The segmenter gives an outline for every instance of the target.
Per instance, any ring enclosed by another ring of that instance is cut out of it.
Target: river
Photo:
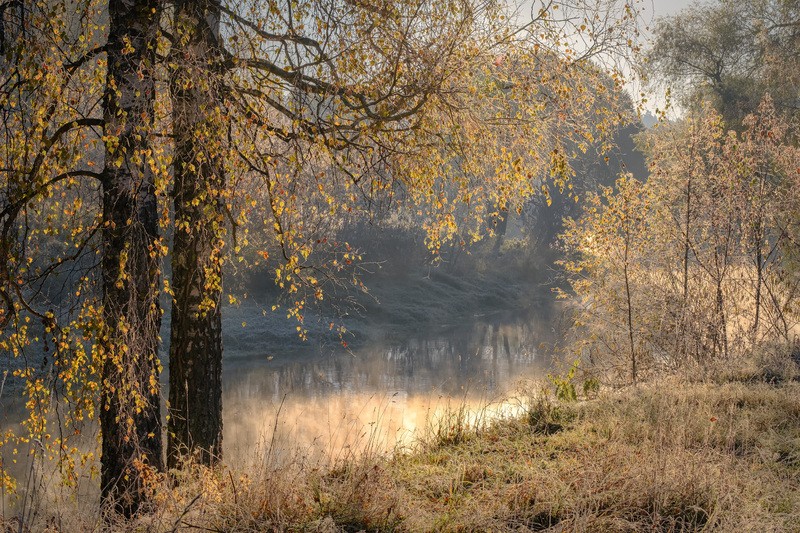
[[[513,316],[504,314],[467,320],[456,326],[425,331],[390,341],[372,341],[353,351],[329,347],[296,354],[291,353],[227,359],[224,368],[224,451],[229,461],[247,460],[254,449],[281,441],[293,446],[310,447],[334,457],[345,449],[356,449],[367,445],[384,449],[411,444],[448,409],[508,409],[507,401],[523,380],[544,377],[551,364],[550,348],[557,336],[548,312],[530,310]],[[278,440],[272,435],[276,427]]]
[[[353,343],[357,348],[346,348],[337,342],[315,343],[293,342],[281,350],[273,341],[261,349],[256,339],[263,335],[264,324],[257,322],[242,328],[227,326],[223,373],[223,418],[225,463],[243,469],[267,461],[285,461],[297,456],[330,462],[366,451],[384,453],[413,445],[428,434],[448,412],[468,411],[465,421],[474,422],[476,417],[493,417],[520,413],[525,404],[512,398],[521,381],[545,377],[551,365],[551,345],[560,338],[551,305],[535,305],[531,308],[497,312],[482,316],[466,313],[445,325],[421,324],[398,331],[390,325],[373,327],[368,340]],[[7,388],[1,400],[0,429],[20,430],[19,422],[24,417],[24,404],[19,388]],[[55,466],[37,461],[35,472],[24,458],[26,450],[21,447],[17,465],[12,463],[7,453],[4,468],[22,481],[23,493],[31,475],[42,481],[55,474]],[[96,428],[84,428],[86,449],[96,442]],[[82,482],[86,499],[93,501],[96,482]],[[241,311],[249,317],[254,315],[248,310]]]

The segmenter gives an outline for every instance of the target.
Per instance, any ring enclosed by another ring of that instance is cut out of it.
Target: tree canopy
[[[798,51],[800,47],[800,4],[794,0],[768,0],[747,2],[721,0],[687,9],[677,15],[659,20],[655,28],[655,39],[647,54],[649,76],[660,83],[674,84],[685,103],[697,97],[710,98],[725,120],[732,124],[740,125],[745,116],[756,111],[758,105],[765,92],[770,94],[778,110],[796,115],[800,102],[798,90]]]
[[[435,254],[445,242],[478,240],[486,219],[547,189],[540,176],[550,173],[551,185],[565,187],[572,156],[593,146],[604,146],[627,115],[617,98],[624,81],[618,64],[634,47],[637,11],[628,2],[551,2],[535,7],[528,22],[502,2],[465,0],[360,2],[348,0],[208,2],[142,0],[3,2],[2,7],[0,106],[2,110],[0,246],[0,349],[13,356],[7,366],[25,387],[30,415],[23,435],[5,434],[3,444],[41,441],[43,455],[60,458],[66,478],[74,483],[77,449],[71,443],[100,412],[103,446],[103,493],[112,500],[134,492],[121,511],[134,513],[145,496],[148,474],[161,470],[159,398],[161,295],[173,296],[171,376],[189,392],[170,405],[170,417],[186,421],[183,401],[218,401],[223,264],[231,260],[266,264],[290,299],[288,313],[302,322],[305,307],[361,258],[337,233],[348,218],[401,198],[426,229],[428,246]],[[199,447],[214,456],[221,425],[202,438],[171,423],[172,450]],[[203,345],[212,378],[208,383],[186,369],[201,363],[191,344]],[[172,272],[162,277],[161,266],[172,236]],[[214,404],[207,416],[220,418],[222,408]]]

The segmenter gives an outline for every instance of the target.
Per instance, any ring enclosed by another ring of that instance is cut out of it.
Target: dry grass
[[[132,524],[117,524],[115,529],[127,531],[546,531],[751,531],[800,532],[800,382],[794,379],[764,380],[762,369],[730,371],[728,380],[695,381],[675,377],[623,391],[602,391],[596,400],[564,404],[540,397],[531,403],[528,416],[477,424],[462,410],[456,410],[433,427],[415,450],[390,456],[372,453],[345,458],[332,465],[322,465],[299,453],[291,460],[275,460],[268,451],[245,471],[196,469],[185,473],[188,481],[176,488],[161,487],[156,511]],[[66,512],[66,516],[42,520],[41,529],[48,525],[62,531],[99,530],[97,523]],[[15,532],[19,524],[6,522]]]
[[[692,385],[665,383],[576,405],[558,407],[557,423],[533,426],[522,420],[496,424],[490,431],[461,444],[394,460],[390,476],[396,481],[406,503],[403,530],[467,530],[664,531],[720,530],[725,531],[800,531],[800,385],[793,383],[779,387],[763,384]]]

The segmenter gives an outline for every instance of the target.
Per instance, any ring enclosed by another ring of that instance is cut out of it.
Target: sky
[[[643,8],[645,11],[645,16],[647,21],[653,14],[657,17],[677,14],[681,10],[693,4],[697,4],[699,2],[688,0],[645,0],[643,4]]]
[[[671,16],[677,14],[682,10],[691,6],[701,3],[696,0],[644,0],[641,6],[643,10],[642,18],[646,25],[652,28],[659,17]],[[645,110],[651,113],[655,112],[655,110],[664,106],[665,100],[662,94],[648,94],[648,104],[644,105]],[[681,110],[676,107],[673,107],[669,116],[675,116],[680,115]],[[649,32],[643,32],[643,38],[650,38]],[[636,93],[636,88],[628,87],[632,94]],[[677,106],[674,101],[672,106]]]
[[[677,14],[682,10],[693,5],[706,3],[710,0],[642,0],[637,6],[642,10],[641,19],[645,25],[652,26],[658,18]],[[531,13],[533,5],[540,5],[544,2],[540,0],[510,0],[510,4],[520,6],[520,13]]]
[[[674,16],[690,6],[712,2],[715,0],[643,0],[635,5],[641,10],[640,21],[641,40],[648,40],[652,35],[651,31],[659,17]],[[660,92],[647,94],[648,101],[644,106],[644,110],[652,113],[664,107],[666,100]],[[530,13],[534,5],[540,5],[547,0],[508,0],[514,5],[520,6],[520,13]],[[627,83],[627,89],[637,101],[639,92],[643,90],[636,82]],[[670,115],[680,114],[680,110],[676,106],[675,102],[671,102],[673,106]]]

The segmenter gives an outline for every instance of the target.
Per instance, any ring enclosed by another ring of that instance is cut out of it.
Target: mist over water
[[[369,446],[386,449],[413,443],[417,431],[433,423],[443,409],[464,407],[497,409],[512,394],[522,379],[544,377],[551,363],[550,345],[557,340],[550,311],[531,309],[519,314],[476,318],[442,330],[421,332],[400,340],[371,342],[354,351],[325,349],[299,355],[288,353],[273,357],[229,358],[224,369],[224,441],[226,459],[235,463],[249,460],[257,447],[280,441],[294,447],[314,448],[314,452],[334,458],[346,448]],[[500,409],[508,413],[509,406]]]
[[[365,433],[381,439],[382,450],[413,443],[418,431],[433,423],[442,409],[464,407],[508,410],[500,404],[512,395],[521,380],[544,377],[552,363],[552,346],[559,341],[558,312],[545,300],[529,308],[480,316],[470,313],[446,326],[423,324],[398,336],[392,325],[374,326],[369,339],[351,351],[337,343],[296,343],[286,350],[275,350],[273,346],[242,352],[234,347],[245,345],[238,336],[258,336],[261,324],[229,329],[225,336],[233,348],[226,349],[223,373],[223,394],[224,452],[227,463],[235,466],[254,460],[254,451],[279,441],[287,453],[290,448],[313,448],[316,455],[334,457],[345,448],[363,446]],[[18,389],[15,396],[2,397],[3,410],[2,427],[19,429],[25,414],[24,399]],[[25,473],[24,450],[20,450],[19,465],[7,464],[6,468]],[[87,450],[97,429],[86,427]]]

